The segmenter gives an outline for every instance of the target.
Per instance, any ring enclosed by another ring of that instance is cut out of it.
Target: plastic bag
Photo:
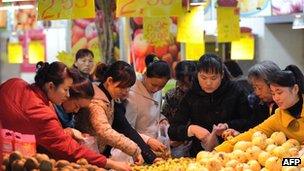
[[[169,125],[163,124],[159,124],[159,127],[157,140],[158,140],[166,146],[166,151],[162,154],[161,155],[162,158],[166,159],[171,157],[171,156],[170,139],[168,135],[168,131]]]
[[[83,143],[82,141],[81,144],[85,146],[89,149],[98,153],[99,153],[99,151],[96,138],[92,136],[85,136]]]
[[[134,164],[133,158],[129,155],[116,148],[112,148],[110,154],[111,152],[111,159],[115,161],[125,162],[129,163]]]

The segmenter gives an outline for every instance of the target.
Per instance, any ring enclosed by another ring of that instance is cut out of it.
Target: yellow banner
[[[182,14],[182,0],[146,0],[144,3],[143,0],[117,0],[117,4],[116,15],[118,17],[124,16],[131,17],[148,17],[173,16],[177,16],[181,14]]]
[[[31,41],[29,44],[28,51],[29,63],[31,64],[35,64],[39,62],[40,61],[45,61],[45,49],[44,44],[40,41]]]
[[[186,43],[186,60],[198,60],[205,52],[205,43],[196,44],[190,43]]]
[[[234,60],[253,60],[254,58],[254,52],[255,48],[254,47],[254,36],[250,34],[242,33],[241,36],[240,40],[236,41],[233,41],[231,44],[231,59]]]
[[[22,63],[23,61],[23,48],[21,44],[19,43],[8,43],[8,62],[11,63]]]
[[[204,8],[203,6],[199,6],[191,9],[191,12],[185,11],[184,10],[184,15],[178,18],[178,22],[177,39],[178,42],[193,43],[200,43],[198,44],[204,43]]]
[[[218,42],[229,42],[234,41],[240,39],[240,35],[239,16],[239,10],[238,8],[230,7],[218,7],[217,10],[217,14]]]
[[[41,20],[48,20],[67,19],[71,19],[90,18],[94,18],[95,16],[95,5],[94,0],[64,0],[60,1],[54,0],[39,0],[38,3],[38,19]]]
[[[145,17],[143,21],[143,29],[144,37],[147,41],[148,42],[158,47],[165,45],[169,41],[170,37],[170,33],[171,19],[168,17]]]

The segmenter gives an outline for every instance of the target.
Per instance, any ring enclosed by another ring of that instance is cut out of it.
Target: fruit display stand
[[[287,139],[283,132],[274,132],[269,138],[261,132],[255,132],[252,136],[250,141],[240,141],[235,144],[232,153],[218,152],[212,152],[202,151],[198,153],[195,159],[186,158],[172,159],[154,164],[150,166],[134,166],[132,170],[139,171],[209,171],[278,171],[282,170],[285,171],[304,171],[304,162],[296,166],[282,166],[282,159],[290,157],[295,158],[299,158],[304,161],[304,155],[302,156],[304,149],[296,139]]]
[[[20,152],[16,151],[8,155],[4,156],[2,167],[0,170],[7,171],[39,171],[37,170],[44,171],[71,171],[75,170],[82,171],[104,171],[104,169],[98,167],[93,165],[90,165],[86,159],[79,159],[76,163],[65,161],[67,160],[61,160],[55,161],[54,159],[50,159],[46,154],[36,154],[35,156],[31,157],[24,157]]]

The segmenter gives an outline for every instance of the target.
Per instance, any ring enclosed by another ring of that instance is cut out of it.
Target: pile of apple
[[[293,157],[298,155],[301,148],[300,144],[297,140],[293,139],[287,139],[283,132],[274,132],[269,138],[261,132],[255,132],[252,137],[250,141],[240,141],[235,144],[232,153],[218,152],[210,152],[202,151],[198,153],[196,158],[196,162],[188,165],[187,171],[202,171],[206,170],[221,171],[276,171],[282,170],[289,171],[297,171],[304,170],[304,162],[300,166],[298,167],[293,166],[285,167],[287,166],[282,167],[282,159],[288,157]],[[303,162],[304,160],[304,155],[301,159]]]
[[[135,166],[131,169],[134,171],[185,171],[188,167],[189,164],[195,162],[195,159],[180,157],[182,158],[177,158],[173,159],[171,158],[167,160],[161,161],[158,162],[154,164],[149,166],[150,165],[140,166]]]
[[[75,170],[82,171],[103,171],[104,169],[98,167],[93,165],[90,165],[86,159],[80,159],[75,163],[71,163],[65,160],[61,160],[55,161],[54,159],[50,159],[46,154],[36,154],[35,156],[31,157],[24,157],[20,152],[16,151],[4,157],[1,170],[6,171],[39,171],[37,170],[44,171],[71,171]]]

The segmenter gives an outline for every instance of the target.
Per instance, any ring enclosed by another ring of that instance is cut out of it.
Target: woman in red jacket
[[[35,84],[29,84],[23,80],[18,78],[11,79],[0,85],[0,119],[3,124],[3,128],[9,129],[15,131],[26,134],[34,134],[36,138],[37,144],[45,149],[56,159],[66,159],[72,161],[82,158],[86,158],[90,163],[100,167],[111,168],[117,170],[131,170],[130,166],[124,163],[115,162],[80,145],[69,135],[65,133],[60,123],[52,105],[52,103],[59,105],[69,97],[69,89],[73,82],[73,73],[67,68],[65,64],[58,62],[54,62],[50,64],[45,63],[40,66],[35,77]]]

